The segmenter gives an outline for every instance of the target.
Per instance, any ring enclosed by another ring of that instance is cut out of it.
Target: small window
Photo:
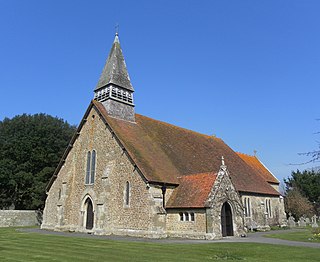
[[[61,198],[61,189],[59,189],[58,196],[58,200],[62,199]]]
[[[94,150],[92,151],[91,162],[91,174],[90,183],[93,184],[95,179],[95,175],[96,161],[96,151]]]
[[[92,152],[90,151],[87,152],[87,164],[86,169],[85,184],[93,184],[95,180],[96,162],[96,152],[94,149]]]
[[[244,207],[244,211],[245,217],[250,217],[251,215],[251,211],[250,198],[245,197],[244,200],[244,205],[243,203]]]
[[[195,216],[194,212],[180,212],[179,215],[180,221],[195,221]]]
[[[129,206],[130,200],[130,185],[128,181],[126,182],[125,191],[125,205],[128,206]]]
[[[269,216],[270,217],[272,217],[271,202],[271,201],[269,198],[268,202]]]
[[[251,209],[250,198],[248,198],[247,201],[248,217],[251,217]]]
[[[266,198],[265,203],[265,213],[269,215],[268,201]]]
[[[90,168],[91,158],[91,153],[90,150],[87,154],[87,163],[86,174],[85,183],[88,184],[89,184],[90,180],[90,170],[91,166]]]

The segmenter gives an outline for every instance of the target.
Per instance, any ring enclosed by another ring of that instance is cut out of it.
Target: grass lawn
[[[230,260],[257,261],[261,262],[268,261],[319,261],[320,250],[315,248],[291,247],[276,245],[241,243],[217,243],[209,242],[206,244],[184,244],[162,243],[148,243],[136,242],[114,241],[109,240],[73,237],[67,237],[24,232],[17,231],[13,228],[0,228],[0,261],[223,261]]]
[[[308,242],[320,243],[320,239],[317,240],[313,239],[313,235],[311,231],[313,229],[309,228],[307,229],[299,229],[299,231],[297,232],[286,232],[279,234],[271,234],[265,235],[265,237],[276,238],[280,239],[293,241]]]

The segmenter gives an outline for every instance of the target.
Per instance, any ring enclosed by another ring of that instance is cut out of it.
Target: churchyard
[[[152,242],[116,241],[106,239],[88,238],[67,236],[48,235],[17,230],[12,228],[0,228],[0,260],[3,261],[224,261],[228,260],[237,261],[319,261],[320,249],[316,248],[297,247],[278,245],[247,243],[224,243],[212,242],[197,244],[168,243]]]
[[[318,227],[314,228],[310,227],[306,228],[300,228],[295,232],[285,232],[281,234],[270,234],[266,235],[266,237],[275,238],[292,241],[307,242],[311,242],[320,243],[320,228]]]

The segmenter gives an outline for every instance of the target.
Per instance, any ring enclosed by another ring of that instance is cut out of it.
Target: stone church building
[[[47,187],[47,196],[41,228],[50,230],[85,232],[96,234],[107,234],[140,236],[158,238],[171,236],[176,237],[206,239],[215,239],[227,236],[239,236],[250,229],[266,230],[272,225],[282,225],[285,221],[283,198],[279,193],[279,182],[263,164],[256,157],[235,152],[219,138],[198,133],[144,116],[135,113],[133,95],[134,90],[129,77],[117,33],[112,47],[98,83],[94,91],[94,97],[83,117],[78,128],[53,175]]]

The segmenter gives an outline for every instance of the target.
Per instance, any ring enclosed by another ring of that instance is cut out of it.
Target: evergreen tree
[[[6,118],[0,122],[0,209],[7,208],[13,206],[17,209],[41,209],[44,207],[45,195],[45,187],[54,171],[67,145],[75,131],[75,127],[60,119],[44,114],[39,114],[31,115],[23,114],[10,119]]]

